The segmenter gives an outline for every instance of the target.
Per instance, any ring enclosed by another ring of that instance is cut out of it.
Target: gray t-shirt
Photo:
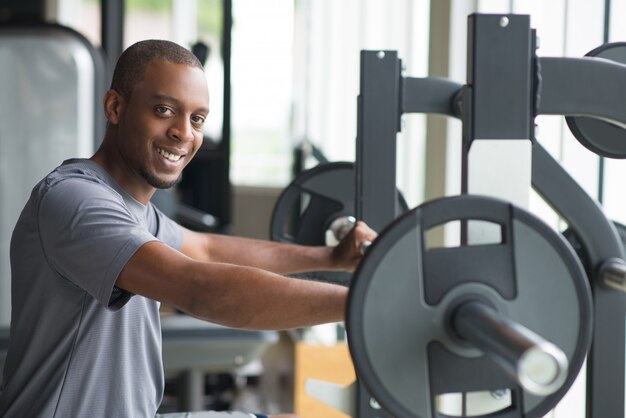
[[[0,417],[73,417],[139,418],[154,417],[161,400],[164,386],[161,347],[161,335],[158,302],[115,288],[117,276],[135,251],[147,242],[157,239],[178,250],[182,240],[182,232],[179,226],[150,204],[144,206],[122,190],[104,170],[90,160],[67,160],[36,186],[16,225],[11,243],[12,295],[11,340],[4,370],[2,393],[0,397]]]

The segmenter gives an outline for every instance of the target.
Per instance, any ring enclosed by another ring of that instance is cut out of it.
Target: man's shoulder
[[[91,195],[96,196],[101,196],[106,195],[112,197],[117,201],[123,201],[123,199],[109,175],[101,168],[96,164],[88,160],[82,159],[76,159],[66,161],[51,172],[41,181],[36,189],[39,189],[39,197],[42,198],[47,195],[60,193],[65,195],[75,193],[87,198]]]
[[[68,160],[48,174],[37,186],[33,198],[37,201],[43,203],[44,207],[50,209],[56,207],[67,209],[74,207],[84,209],[92,205],[89,202],[102,207],[108,206],[115,207],[125,206],[123,198],[112,184],[105,172],[94,163],[88,160]]]
[[[84,182],[104,185],[108,185],[110,182],[103,170],[96,164],[87,159],[73,159],[64,161],[61,165],[57,167],[44,178],[44,182],[47,187],[51,187],[61,182],[68,180],[78,180],[78,183]]]

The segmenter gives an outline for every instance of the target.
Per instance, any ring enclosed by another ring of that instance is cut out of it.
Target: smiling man
[[[162,397],[164,384],[161,354],[160,301],[197,317],[228,326],[252,329],[287,329],[343,320],[347,290],[341,286],[286,278],[284,274],[315,270],[353,270],[360,259],[360,244],[375,237],[375,233],[360,221],[337,247],[306,247],[194,232],[177,225],[149,202],[156,188],[172,187],[202,144],[203,124],[209,113],[209,93],[201,64],[188,50],[168,41],[147,40],[133,45],[122,54],[115,69],[111,89],[104,96],[104,110],[108,123],[103,144],[92,158],[67,160],[36,185],[16,225],[11,242],[12,296],[11,342],[5,366],[0,404],[0,417],[118,418],[154,417]],[[197,417],[251,417],[251,413],[205,412]]]

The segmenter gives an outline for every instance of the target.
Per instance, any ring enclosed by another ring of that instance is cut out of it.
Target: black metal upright
[[[478,139],[530,139],[534,122],[532,94],[532,60],[534,56],[534,45],[529,15],[496,15],[474,14],[469,16],[468,25],[468,37],[467,84],[471,91],[469,107],[472,121],[464,121],[464,125],[469,125],[471,137]]]
[[[102,47],[106,53],[107,57],[107,64],[109,73],[112,74],[114,66],[118,58],[121,54],[123,50],[124,27],[125,15],[125,0],[101,0],[101,39]]]
[[[468,24],[467,84],[463,94],[463,168],[462,189],[464,193],[475,193],[475,190],[468,189],[468,157],[474,140],[525,140],[529,141],[533,138],[534,118],[533,84],[534,34],[530,27],[530,17],[526,15],[496,15],[474,14],[469,16]],[[489,167],[478,167],[480,171]],[[503,179],[504,182],[516,179]],[[487,194],[492,194],[490,189]]]
[[[438,113],[453,116],[458,115],[459,110],[456,105],[461,85],[443,78],[403,78],[401,73],[402,65],[396,51],[361,51],[360,93],[358,100],[358,117],[355,166],[356,188],[355,205],[357,218],[366,221],[370,227],[379,232],[399,214],[396,180],[396,137],[401,128],[401,117],[403,113]],[[380,406],[361,382],[357,382],[356,417],[361,418],[391,418],[388,414],[380,409]]]
[[[396,135],[400,129],[400,92],[401,64],[396,51],[361,51],[360,94],[358,100],[358,116],[356,158],[356,200],[355,205],[357,218],[366,221],[374,230],[379,231],[396,217],[397,211],[396,204],[397,200],[396,173]]]
[[[218,216],[222,218],[222,229],[225,233],[230,226],[232,215],[232,187],[230,181],[230,153],[231,131],[231,71],[232,27],[233,22],[232,15],[232,0],[224,0],[223,35],[223,44],[222,44],[224,68],[223,85],[223,113],[222,136],[221,146],[222,164],[222,175],[225,179],[221,184],[220,196],[224,199]]]
[[[602,271],[604,266],[595,266],[598,269],[590,274],[594,303],[594,322],[592,346],[587,361],[587,418],[620,417],[625,416],[625,393],[626,317],[626,302],[624,292],[609,287],[603,282]]]
[[[356,197],[355,205],[357,218],[363,220],[376,231],[380,231],[395,218],[397,213],[396,158],[396,134],[400,131],[401,73],[401,64],[396,51],[361,51],[360,93],[358,100],[358,119],[356,149]],[[386,418],[378,404],[371,396],[366,388],[359,382],[357,388],[357,417],[362,418]]]

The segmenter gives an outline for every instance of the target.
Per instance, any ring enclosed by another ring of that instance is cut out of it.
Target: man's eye
[[[171,109],[167,108],[169,107],[162,106],[159,106],[155,107],[156,114],[157,113],[161,115],[166,115],[171,113]]]
[[[192,122],[197,126],[201,126],[204,124],[205,120],[205,118],[201,116],[193,116],[192,118]]]

